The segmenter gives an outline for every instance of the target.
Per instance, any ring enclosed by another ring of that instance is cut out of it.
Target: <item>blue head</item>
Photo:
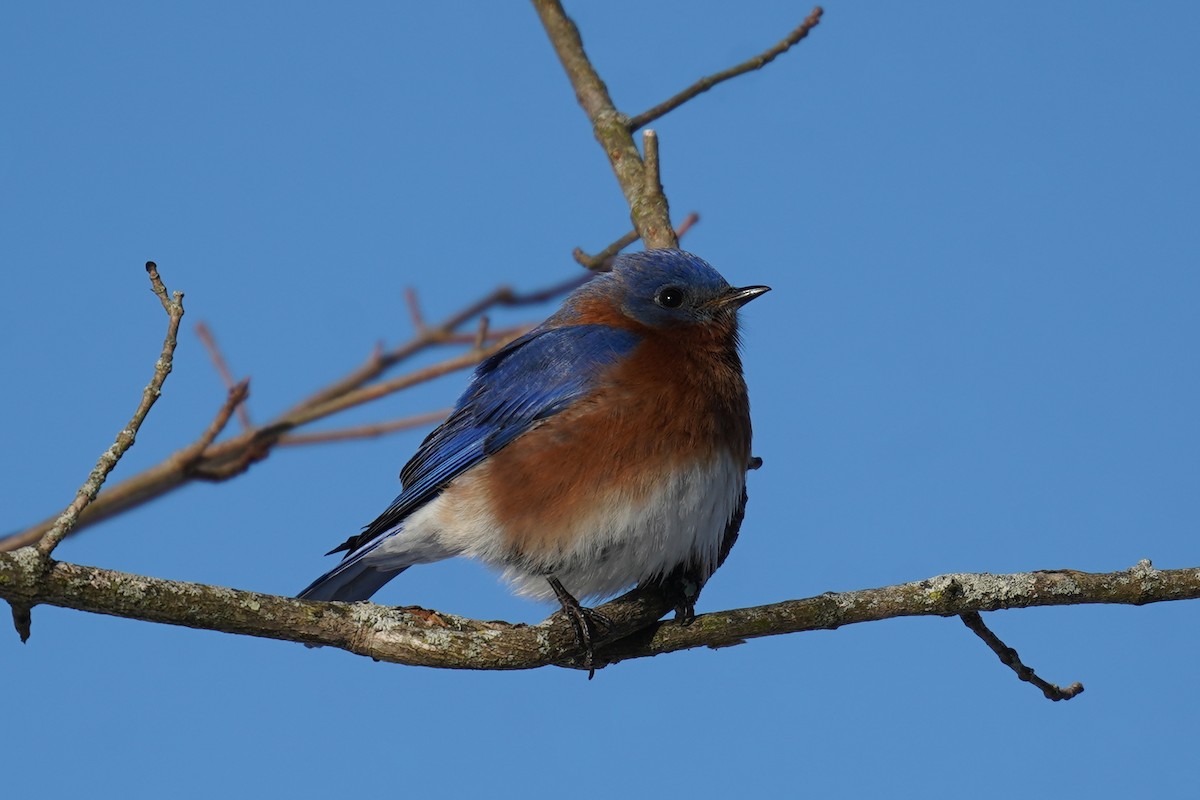
[[[614,260],[611,271],[598,276],[579,290],[573,300],[604,299],[616,305],[622,314],[640,324],[657,329],[702,325],[717,322],[732,326],[736,319],[736,309],[770,289],[764,286],[733,287],[711,266],[699,257],[680,250],[659,249],[621,255]]]

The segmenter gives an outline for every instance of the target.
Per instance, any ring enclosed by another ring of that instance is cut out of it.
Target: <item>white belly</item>
[[[477,541],[465,552],[502,568],[504,577],[518,594],[541,599],[554,598],[545,576],[552,573],[576,599],[607,597],[639,583],[660,577],[686,562],[697,567],[706,576],[715,570],[725,530],[739,503],[744,486],[746,466],[723,454],[710,467],[677,471],[658,482],[654,490],[641,503],[633,504],[618,490],[598,490],[596,510],[579,521],[573,534],[561,538],[574,543],[534,559],[514,561],[509,554],[495,554],[486,542]]]
[[[363,560],[380,569],[393,570],[459,555],[474,557],[500,570],[516,593],[541,600],[555,597],[546,577],[553,574],[577,600],[607,597],[638,584],[662,576],[684,563],[694,566],[706,577],[716,568],[725,531],[741,500],[747,465],[724,453],[709,466],[670,471],[652,483],[652,489],[639,497],[612,485],[593,488],[592,510],[575,516],[567,528],[546,538],[554,544],[534,552],[515,553],[501,522],[495,518],[477,471],[454,482],[442,494],[412,514],[397,533],[382,540]]]

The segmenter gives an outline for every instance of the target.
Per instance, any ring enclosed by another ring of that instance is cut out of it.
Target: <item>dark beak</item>
[[[736,288],[732,288],[724,295],[717,300],[716,304],[722,307],[740,308],[742,306],[765,293],[770,291],[770,287],[759,285]]]

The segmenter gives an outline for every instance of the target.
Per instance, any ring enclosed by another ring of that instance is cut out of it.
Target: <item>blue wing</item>
[[[601,325],[573,325],[534,329],[479,364],[450,417],[430,434],[401,472],[402,492],[381,516],[330,553],[346,550],[347,556],[399,525],[408,515],[437,496],[450,481],[491,454],[497,452],[541,420],[559,413],[590,392],[606,369],[634,348],[640,339],[634,332]]]

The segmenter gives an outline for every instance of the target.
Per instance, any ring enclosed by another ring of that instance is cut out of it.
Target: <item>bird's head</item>
[[[621,255],[614,260],[611,271],[600,275],[580,290],[582,299],[609,303],[634,322],[655,329],[663,329],[712,324],[735,328],[737,308],[770,290],[765,286],[733,287],[711,266],[699,257],[680,250],[659,249]]]

